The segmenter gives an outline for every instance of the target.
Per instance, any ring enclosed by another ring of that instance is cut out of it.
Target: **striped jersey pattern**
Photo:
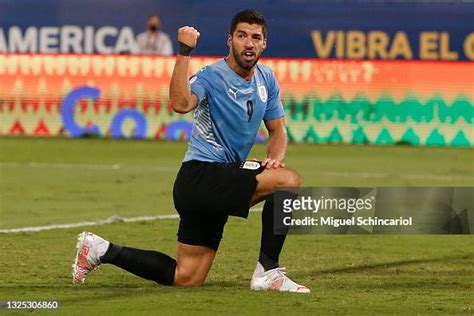
[[[222,148],[222,146],[217,143],[214,133],[213,133],[211,120],[208,101],[205,97],[200,103],[195,112],[194,118],[195,122],[195,127],[198,131],[205,139],[209,143],[218,148]]]

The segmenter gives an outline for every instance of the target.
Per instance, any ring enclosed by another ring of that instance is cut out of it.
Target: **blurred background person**
[[[138,54],[146,54],[169,55],[173,55],[173,48],[171,40],[168,34],[161,31],[161,19],[157,14],[153,14],[148,17],[146,25],[147,27],[145,32],[138,34],[137,38],[138,50]]]

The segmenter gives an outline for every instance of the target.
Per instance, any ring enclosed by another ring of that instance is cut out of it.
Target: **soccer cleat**
[[[102,238],[92,233],[88,232],[83,232],[78,235],[78,241],[76,245],[77,251],[76,257],[73,266],[72,264],[73,272],[72,270],[73,283],[84,283],[86,277],[88,273],[95,270],[99,267],[101,263],[99,258],[105,253],[110,243]]]
[[[268,290],[288,292],[299,293],[310,293],[310,291],[307,287],[300,285],[296,283],[286,276],[285,268],[281,268],[279,267],[271,270],[265,271],[262,265],[258,262],[252,278],[251,283],[251,289],[256,290]]]

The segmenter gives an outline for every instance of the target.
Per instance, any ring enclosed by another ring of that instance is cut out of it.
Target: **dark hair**
[[[161,22],[161,20],[160,16],[156,13],[151,13],[153,14],[148,15],[147,20],[150,20],[151,18],[155,18],[155,17],[159,19]]]
[[[240,23],[257,24],[262,26],[262,29],[264,38],[266,38],[267,34],[267,28],[265,20],[262,14],[255,10],[251,10],[247,9],[239,12],[233,17],[230,27],[230,34],[231,36],[234,32],[238,24]]]

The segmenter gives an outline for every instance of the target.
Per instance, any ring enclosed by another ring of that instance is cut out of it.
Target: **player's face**
[[[239,66],[244,69],[249,70],[253,68],[258,61],[263,51],[266,47],[266,40],[264,36],[262,26],[257,24],[238,23],[233,34],[229,35],[228,42],[232,55]]]
[[[160,28],[160,19],[154,15],[147,20],[147,27],[150,31],[155,32],[159,30]]]

